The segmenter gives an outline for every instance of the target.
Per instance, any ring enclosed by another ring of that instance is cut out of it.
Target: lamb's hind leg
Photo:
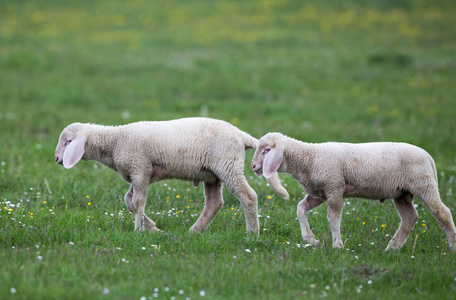
[[[300,201],[297,207],[297,214],[300,225],[302,237],[303,240],[315,246],[320,246],[320,241],[316,240],[314,235],[310,228],[306,215],[308,211],[309,211],[323,203],[324,201],[313,198],[309,195],[306,195],[304,199]]]
[[[446,234],[450,248],[454,252],[456,252],[456,230],[455,226],[450,209],[444,205],[440,198],[437,188],[432,187],[429,188],[427,193],[423,193],[423,195],[416,194],[425,204],[431,213],[436,219],[438,222],[439,226],[443,229]]]
[[[224,201],[223,202],[222,189],[222,182],[218,180],[212,183],[205,182],[204,185],[205,201],[205,205],[203,210],[200,216],[193,226],[190,229],[190,231],[195,232],[203,230],[207,228],[211,223],[223,205]]]
[[[228,181],[228,179],[225,183],[234,196],[239,199],[239,200],[243,206],[245,215],[246,223],[246,231],[255,233],[259,234],[258,204],[257,196],[254,190],[250,187],[245,178],[244,175],[239,175]]]
[[[400,197],[394,199],[394,204],[401,219],[400,225],[397,231],[385,250],[396,249],[400,249],[406,241],[418,219],[418,214],[413,204],[413,195],[405,191]]]

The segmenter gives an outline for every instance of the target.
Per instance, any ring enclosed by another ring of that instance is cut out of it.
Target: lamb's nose
[[[59,158],[58,156],[55,156],[55,161],[58,162]]]
[[[256,165],[254,164],[252,164],[252,169],[255,169],[256,167]]]

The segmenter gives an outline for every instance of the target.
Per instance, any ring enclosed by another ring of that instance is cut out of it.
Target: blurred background
[[[358,142],[381,141],[402,141],[415,144],[428,150],[435,159],[439,170],[455,172],[456,66],[456,1],[300,1],[280,0],[244,1],[1,1],[0,5],[0,159],[11,167],[0,176],[16,176],[26,167],[34,166],[37,173],[44,164],[53,164],[53,153],[59,133],[67,124],[77,121],[116,125],[142,120],[164,120],[193,116],[205,116],[227,120],[258,138],[270,131],[279,131],[296,138],[311,142],[337,141]]]
[[[444,234],[421,201],[415,201],[421,218],[401,252],[383,252],[400,220],[392,204],[345,199],[342,229],[346,251],[333,251],[325,204],[309,213],[310,227],[325,246],[316,250],[302,244],[295,208],[305,192],[289,175],[280,175],[292,198],[287,203],[275,195],[262,178],[257,179],[249,167],[254,150],[247,150],[245,175],[258,196],[261,232],[260,239],[246,235],[242,204],[225,188],[225,206],[204,235],[186,234],[204,206],[203,187],[193,188],[189,182],[163,182],[150,186],[146,211],[165,232],[159,235],[134,233],[133,217],[126,209],[122,199],[129,186],[114,172],[94,162],[83,162],[68,171],[54,163],[54,151],[61,129],[75,121],[117,125],[143,120],[163,120],[199,116],[223,119],[258,138],[273,130],[307,142],[345,141],[350,142],[397,141],[412,143],[427,150],[436,160],[441,198],[456,217],[456,98],[456,0],[344,0],[295,1],[289,0],[202,1],[166,0],[93,0],[67,1],[45,0],[0,0],[0,260],[1,298],[40,299],[78,297],[82,299],[142,299],[156,290],[165,291],[195,299],[205,291],[208,299],[267,299],[322,298],[362,299],[448,298],[455,293],[455,257],[450,255]]]

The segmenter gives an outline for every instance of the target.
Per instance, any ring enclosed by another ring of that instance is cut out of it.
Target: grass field
[[[164,233],[133,233],[134,218],[122,202],[128,187],[114,172],[93,162],[82,162],[69,171],[55,164],[53,154],[61,130],[73,121],[120,125],[140,120],[163,120],[192,116],[207,116],[228,121],[258,138],[272,130],[309,142],[339,141],[356,142],[381,141],[406,141],[426,149],[436,160],[442,199],[456,217],[456,38],[456,2],[448,1],[252,1],[0,1],[0,283],[0,299],[299,299],[303,298],[380,299],[453,299],[456,292],[456,257],[448,247],[444,233],[419,199],[414,199],[421,216],[405,246],[398,252],[382,252],[401,222],[391,202],[345,199],[342,223],[343,250],[332,249],[325,204],[309,213],[309,222],[317,238],[325,244],[321,248],[307,247],[301,240],[295,207],[305,193],[289,175],[281,176],[292,198],[286,201],[273,194],[263,178],[258,179],[248,167],[244,172],[258,195],[261,231],[259,238],[245,233],[245,222],[241,203],[225,190],[225,204],[211,226],[200,235],[187,233],[204,206],[202,187],[193,188],[189,182],[167,181],[151,185],[146,210]],[[246,164],[247,168],[254,152],[248,149]]]

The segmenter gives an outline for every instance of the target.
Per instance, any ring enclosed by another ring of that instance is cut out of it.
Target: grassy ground
[[[344,249],[333,251],[325,204],[309,214],[309,221],[317,237],[325,244],[320,248],[308,247],[301,241],[295,206],[305,193],[289,176],[281,175],[292,197],[288,202],[279,198],[247,168],[245,173],[259,197],[261,233],[259,238],[246,234],[242,206],[225,190],[225,205],[208,230],[191,236],[187,231],[203,209],[202,188],[194,188],[187,182],[170,181],[154,184],[149,191],[147,210],[164,233],[133,233],[133,217],[121,202],[128,187],[114,172],[92,162],[82,162],[68,171],[53,162],[53,152],[61,129],[73,121],[109,124],[122,124],[140,120],[161,120],[200,115],[223,119],[258,137],[270,131],[280,131],[301,140],[313,142],[334,141],[406,141],[425,148],[436,160],[442,199],[455,215],[456,121],[456,30],[454,1],[386,1],[376,2],[290,1],[81,1],[68,3],[59,1],[0,1],[0,6],[0,283],[0,298],[18,299],[133,299],[148,298],[172,299],[275,299],[318,298],[451,299],[456,291],[455,255],[450,253],[445,236],[420,200],[416,199],[420,218],[404,248],[397,252],[382,252],[400,222],[392,203],[351,199],[345,200],[342,227]],[[247,164],[254,153],[249,149]]]

